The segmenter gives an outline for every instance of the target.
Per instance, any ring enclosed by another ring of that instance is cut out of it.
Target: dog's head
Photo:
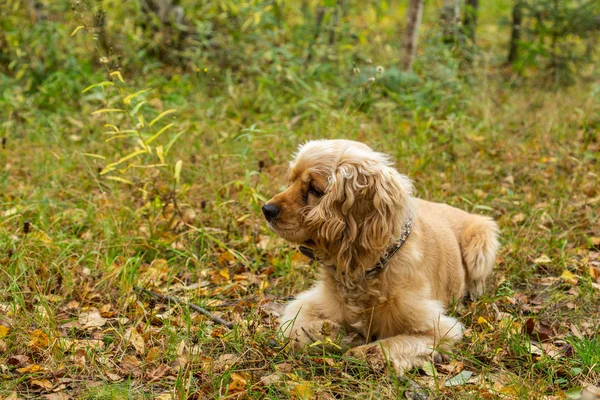
[[[290,166],[290,179],[288,188],[268,201],[263,207],[263,213],[271,229],[284,239],[310,247],[334,262],[340,275],[371,267],[379,258],[385,249],[400,233],[404,219],[409,211],[408,203],[412,192],[412,185],[409,179],[394,169],[388,156],[374,151],[362,143],[345,140],[320,140],[309,142],[300,147]]]

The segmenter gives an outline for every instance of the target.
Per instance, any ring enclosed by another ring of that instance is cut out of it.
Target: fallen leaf
[[[444,385],[447,387],[450,387],[464,385],[470,379],[474,372],[466,370],[463,370],[463,371],[451,378],[446,381]]]
[[[521,213],[517,213],[519,214],[514,215],[511,219],[513,222],[517,224],[522,222],[525,221],[526,217],[525,214]]]
[[[144,339],[142,335],[138,333],[136,329],[131,326],[126,332],[124,336],[125,340],[132,344],[135,349],[137,354],[144,354],[145,350],[145,344]]]
[[[584,390],[584,392],[588,392],[589,393],[593,396],[596,396],[596,398],[600,398],[600,387],[598,387],[592,384],[589,384]],[[593,398],[595,397],[591,397],[589,398]]]
[[[158,347],[153,347],[151,348],[150,348],[146,356],[146,361],[148,362],[152,362],[158,359],[159,355],[160,355],[161,349]]]
[[[582,388],[580,387],[574,387],[564,392],[565,396],[570,399],[581,399],[582,397]]]
[[[298,384],[294,387],[294,393],[297,398],[304,399],[312,398],[313,394],[312,390],[308,383],[307,382],[303,382]]]
[[[171,400],[174,398],[172,393],[167,392],[159,394],[156,398],[155,396],[155,400]]]
[[[226,370],[231,368],[237,361],[239,357],[233,354],[224,354],[220,356],[215,360],[214,367],[215,371],[220,372],[222,372]]]
[[[85,368],[86,362],[86,351],[83,349],[78,349],[73,356],[73,360],[74,364],[81,368]]]
[[[22,374],[33,373],[44,371],[44,367],[41,366],[36,364],[34,364],[21,368],[17,369],[18,372]]]
[[[426,375],[431,376],[435,376],[437,375],[436,371],[437,372],[435,367],[432,362],[427,362],[421,366],[421,369],[424,371]]]
[[[66,393],[64,392],[59,392],[57,393],[52,393],[44,395],[44,398],[47,400],[68,400],[72,398]]]
[[[16,392],[12,392],[5,400],[19,400],[22,398],[18,397],[18,396]]]
[[[125,355],[122,360],[120,366],[120,371],[125,375],[130,375],[136,377],[136,378],[141,376],[142,372],[139,367],[140,363],[138,359],[134,356],[130,355]]]
[[[47,348],[49,344],[49,339],[47,334],[40,329],[36,329],[36,330],[29,332],[30,341],[26,344],[31,347],[42,349]]]
[[[547,255],[543,254],[537,258],[533,260],[534,263],[539,264],[547,264],[552,262],[552,261]]]
[[[460,362],[461,361],[452,360],[450,363],[446,364],[440,364],[436,365],[436,369],[440,372],[444,374],[449,375],[459,373],[464,370],[464,363]]]
[[[9,365],[16,366],[22,366],[30,363],[30,358],[26,355],[14,355],[16,356],[11,356],[7,361]]]
[[[98,310],[92,310],[90,311],[81,313],[79,317],[79,322],[82,326],[86,328],[101,327],[106,324],[106,319],[101,316]]]
[[[265,376],[264,377],[260,379],[259,384],[262,385],[267,386],[272,385],[280,381],[281,380],[281,376],[277,373],[272,373],[272,374]]]
[[[105,373],[108,378],[112,381],[119,381],[123,379],[121,376],[115,373],[110,371],[106,371]]]
[[[165,375],[170,372],[170,368],[169,366],[165,364],[161,364],[155,368],[148,371],[147,376],[150,380],[157,380],[164,376]]]
[[[44,398],[47,400],[68,400],[72,398],[66,393],[64,392],[59,392],[57,393],[52,393],[44,395]]]
[[[561,275],[561,279],[570,284],[575,285],[578,283],[578,280],[574,274],[567,270],[564,270]]]
[[[231,380],[232,380],[228,387],[228,394],[230,394],[238,392],[245,390],[245,389],[247,385],[247,381],[248,377],[246,373],[240,372],[242,373],[235,373],[235,372],[231,374]]]
[[[47,379],[35,380],[35,379],[30,381],[30,385],[32,386],[36,386],[47,390],[51,390],[52,389],[54,385]]]
[[[0,339],[5,338],[8,334],[10,330],[11,329],[5,326],[1,325],[0,326]]]

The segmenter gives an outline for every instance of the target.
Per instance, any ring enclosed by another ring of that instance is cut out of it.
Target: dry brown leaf
[[[16,366],[23,366],[29,364],[30,360],[29,356],[25,355],[14,355],[16,356],[11,356],[7,361],[9,365]]]
[[[5,400],[19,400],[22,398],[18,397],[18,396],[16,392],[12,392]]]
[[[5,352],[8,350],[8,346],[5,341],[0,339],[0,353],[4,353]]]
[[[141,376],[142,372],[139,366],[140,364],[139,360],[135,356],[129,355],[125,355],[122,360],[120,366],[120,371],[125,375],[129,375],[133,376],[137,378]]]
[[[78,349],[73,356],[73,361],[75,365],[81,368],[85,368],[86,362],[86,351],[83,349]]]
[[[30,385],[33,386],[34,386],[48,390],[50,390],[52,389],[54,385],[47,379],[43,379],[37,380],[35,379],[30,381]]]
[[[272,385],[280,381],[281,381],[281,376],[277,373],[272,373],[272,374],[265,376],[264,377],[260,379],[259,384],[265,386]]]
[[[214,363],[214,367],[215,371],[220,372],[222,372],[229,369],[237,362],[239,357],[234,354],[223,354],[216,359]]]
[[[144,339],[142,335],[138,333],[136,329],[130,326],[127,330],[124,336],[125,340],[129,342],[135,349],[137,354],[141,355],[145,353],[145,344]]]
[[[237,392],[244,391],[247,385],[248,378],[249,378],[247,373],[243,372],[239,373],[235,372],[231,374],[231,382],[228,387],[228,394],[236,393]]]
[[[537,264],[547,264],[552,262],[552,261],[547,255],[543,254],[532,261]]]
[[[47,400],[68,400],[72,398],[66,393],[64,392],[59,392],[57,393],[53,393],[44,395],[44,398]]]
[[[79,316],[79,322],[83,327],[88,328],[101,327],[106,324],[106,319],[101,316],[98,310],[94,309],[86,312],[82,312]]]
[[[123,379],[121,376],[113,372],[109,371],[105,371],[106,376],[112,381],[119,381]]]
[[[152,362],[158,359],[159,356],[161,352],[161,349],[158,347],[153,347],[149,349],[147,354],[146,357],[146,362]]]
[[[148,371],[147,375],[148,379],[152,380],[156,380],[159,379],[171,371],[169,366],[165,364],[161,364],[155,368]]]

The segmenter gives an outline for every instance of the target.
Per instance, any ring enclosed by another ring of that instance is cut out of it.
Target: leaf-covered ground
[[[359,65],[362,72],[341,67],[325,55],[319,66],[285,66],[283,71],[234,82],[213,65],[192,73],[167,67],[103,72],[100,64],[53,74],[54,79],[35,84],[36,75],[2,72],[3,105],[7,111],[0,158],[0,399],[97,399],[154,398],[164,399],[251,398],[396,398],[415,391],[403,378],[378,375],[335,354],[290,354],[276,331],[278,313],[287,300],[313,282],[317,267],[267,230],[260,213],[262,203],[285,186],[287,164],[297,145],[309,138],[336,137],[360,140],[394,156],[398,169],[413,178],[419,196],[494,217],[502,228],[502,250],[485,298],[451,310],[466,326],[465,336],[447,364],[426,366],[407,375],[434,399],[546,398],[553,399],[600,397],[600,144],[600,88],[585,78],[572,87],[552,91],[515,78],[509,71],[482,63],[467,77],[421,76],[423,87],[396,95],[386,86],[394,77],[386,73],[397,59],[375,44],[363,43],[360,52],[373,58]],[[89,49],[81,32],[69,37],[78,21],[69,21],[52,33],[77,50],[74,61]],[[234,324],[232,329],[219,325],[185,305],[189,301]],[[484,16],[481,43],[493,50],[497,31]],[[325,67],[344,70],[336,84],[319,82]],[[141,289],[179,298],[183,303],[160,302]],[[142,147],[140,140],[153,149],[144,155],[123,159]],[[359,73],[374,73],[372,83],[360,81]],[[140,130],[139,137],[128,137],[126,130]],[[370,72],[380,63],[386,72]]]

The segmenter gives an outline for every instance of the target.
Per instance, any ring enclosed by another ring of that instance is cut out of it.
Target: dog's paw
[[[295,327],[289,336],[291,340],[292,347],[297,350],[302,349],[308,349],[320,354],[324,350],[329,353],[342,353],[352,346],[362,341],[362,337],[356,333],[348,333],[344,327],[338,323],[330,320],[316,320],[302,326]]]
[[[401,354],[395,354],[387,352],[380,343],[374,343],[366,345],[360,346],[351,349],[345,353],[345,356],[356,359],[365,361],[374,372],[385,372],[394,373],[398,376],[403,376],[407,370],[420,366],[426,361],[425,357],[421,358],[413,358],[407,357]]]

